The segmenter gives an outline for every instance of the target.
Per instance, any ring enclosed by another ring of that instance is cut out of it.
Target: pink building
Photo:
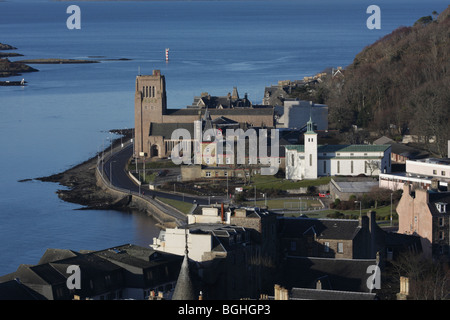
[[[399,216],[399,226],[398,233],[420,236],[423,253],[429,257],[443,257],[450,258],[450,227],[449,229],[450,221],[450,192],[440,192],[418,188],[419,189],[413,190],[410,184],[405,184],[403,194],[398,205],[396,210]]]

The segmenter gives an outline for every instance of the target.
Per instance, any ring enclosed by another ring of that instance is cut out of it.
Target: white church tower
[[[307,130],[304,135],[304,156],[305,154],[304,163],[304,179],[318,179],[318,168],[317,145],[317,133],[314,132],[313,123],[311,117],[307,124]]]

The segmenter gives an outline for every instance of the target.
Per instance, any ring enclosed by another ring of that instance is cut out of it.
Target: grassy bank
[[[191,210],[193,206],[193,204],[177,200],[163,198],[157,197],[155,197],[159,200],[173,207],[186,214],[188,214]]]

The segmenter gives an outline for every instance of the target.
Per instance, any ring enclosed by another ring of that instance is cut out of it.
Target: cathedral
[[[227,100],[217,99],[220,103],[211,105],[212,96],[202,97],[201,102],[183,109],[167,109],[167,104],[165,78],[159,70],[153,70],[152,75],[140,75],[136,77],[135,100],[135,126],[134,149],[135,158],[164,158],[169,157],[174,145],[178,143],[178,140],[172,140],[172,132],[177,129],[184,128],[193,134],[195,121],[204,121],[206,112],[212,121],[223,119],[236,122],[246,127],[275,128],[274,111],[273,106],[256,106],[249,103],[247,96],[241,100],[235,87],[233,93],[229,95]]]

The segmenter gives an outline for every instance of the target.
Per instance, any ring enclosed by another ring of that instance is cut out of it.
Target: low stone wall
[[[124,197],[131,197],[131,200],[128,206],[131,208],[145,212],[149,216],[153,218],[159,223],[161,227],[173,227],[180,223],[177,219],[160,208],[165,205],[156,200],[152,201],[136,195],[132,193],[128,192],[121,191],[111,187],[107,184],[96,169],[96,175],[97,185],[105,192],[117,198],[116,202],[124,199]]]
[[[307,194],[308,192],[308,188],[306,187],[301,187],[297,189],[290,189],[286,190],[287,193],[292,194]],[[329,184],[325,184],[327,185],[322,185],[316,186],[316,190],[319,192],[328,192],[330,187]]]

